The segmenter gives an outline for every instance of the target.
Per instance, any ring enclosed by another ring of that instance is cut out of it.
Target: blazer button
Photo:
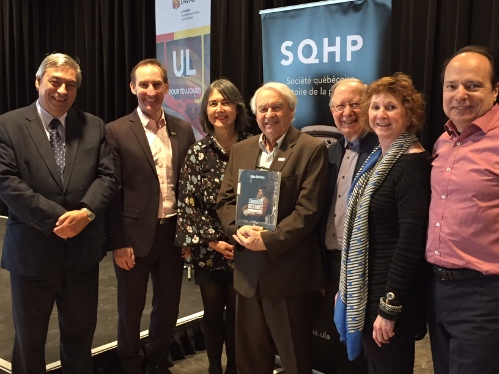
[[[158,194],[159,192],[159,190],[157,188],[155,191],[155,194]]]
[[[155,217],[157,217],[157,212],[154,212],[153,215]]]

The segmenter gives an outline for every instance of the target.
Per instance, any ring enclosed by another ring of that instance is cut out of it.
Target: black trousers
[[[464,374],[488,374],[499,373],[499,276],[468,280],[452,281],[444,281],[433,278],[431,282],[431,306],[429,323],[430,339],[435,374],[451,374],[455,373]]]
[[[274,369],[275,354],[278,352],[286,374],[294,374],[312,373],[311,353],[312,337],[313,293],[309,293],[290,297],[274,298],[263,297],[259,289],[253,297],[245,297],[239,294],[236,295],[236,365],[238,374],[271,374]]]
[[[364,329],[362,340],[365,357],[367,361],[369,374],[413,374],[415,355],[415,339],[404,339],[397,335],[391,338],[389,344],[384,344],[380,347],[377,345],[372,336],[372,328],[370,329]]]
[[[15,336],[12,360],[12,373],[19,374],[45,373],[45,346],[50,316],[55,302],[57,308],[60,333],[60,354],[63,374],[85,374],[92,373],[92,367],[91,346],[97,320],[98,288],[99,265],[97,265],[87,270],[76,273],[64,273],[60,275],[44,277],[38,276],[25,276],[11,273],[12,308],[15,332]]]
[[[149,348],[147,354],[152,357],[156,356],[167,355],[178,316],[183,270],[183,261],[179,247],[174,246],[174,242],[176,226],[176,218],[171,218],[164,225],[158,222],[153,245],[149,254],[142,258],[135,258],[136,265],[130,270],[125,270],[115,265],[115,269],[118,282],[118,311],[119,315],[118,330],[118,353],[121,359],[125,373],[140,373],[144,358],[144,354],[140,340],[140,323],[145,304],[149,277],[151,277],[153,293],[149,330]]]

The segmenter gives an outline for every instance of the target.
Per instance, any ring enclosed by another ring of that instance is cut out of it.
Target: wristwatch
[[[84,208],[80,209],[87,213],[87,217],[90,222],[93,222],[95,219],[95,215],[90,209],[86,208]]]

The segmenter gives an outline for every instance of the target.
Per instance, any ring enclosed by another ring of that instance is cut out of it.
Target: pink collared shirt
[[[453,123],[449,120],[445,126],[447,131],[438,139],[434,146],[431,179],[432,194],[430,208],[426,258],[432,264],[448,268],[467,268],[474,269],[486,274],[499,274],[499,105],[495,104],[491,110],[468,126],[459,136]]]
[[[158,218],[170,217],[177,214],[177,209],[174,186],[174,180],[172,158],[172,149],[165,119],[164,112],[158,124],[153,120],[149,118],[138,108],[137,111],[142,124],[144,128],[153,157],[160,186],[160,195],[158,211]]]

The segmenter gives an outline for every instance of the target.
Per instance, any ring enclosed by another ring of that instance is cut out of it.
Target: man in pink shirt
[[[499,106],[496,102],[498,97],[499,85],[497,61],[488,49],[475,46],[468,46],[459,50],[444,64],[443,77],[443,108],[449,120],[445,125],[445,131],[435,144],[433,152],[434,159],[431,179],[432,195],[431,199],[426,259],[433,267],[434,276],[431,282],[430,334],[435,373],[499,373],[499,356],[497,352],[499,340]]]

